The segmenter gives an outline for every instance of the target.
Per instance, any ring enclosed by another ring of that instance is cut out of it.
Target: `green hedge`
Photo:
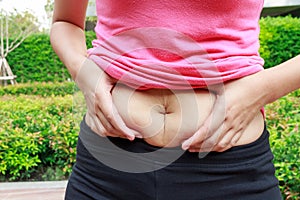
[[[299,156],[300,152],[300,132],[299,128],[300,116],[300,90],[298,90],[285,97],[281,98],[275,102],[271,104],[266,106],[267,121],[267,125],[270,132],[270,142],[273,154],[274,154],[274,164],[276,168],[276,175],[279,180],[281,189],[282,192],[287,199],[300,199],[300,189],[300,160]]]
[[[51,90],[46,89],[39,95],[23,95],[17,92],[18,95],[6,95],[0,96],[0,117],[1,121],[0,132],[0,175],[0,180],[4,181],[13,180],[49,180],[66,179],[71,172],[71,168],[75,161],[77,135],[79,131],[79,123],[85,110],[83,99],[79,92],[62,96],[54,96]],[[300,130],[297,128],[300,120],[300,89],[287,96],[282,98],[266,107],[267,119],[267,125],[271,134],[270,139],[271,146],[275,157],[274,162],[276,169],[276,174],[279,180],[282,193],[286,199],[298,199],[300,188],[300,162],[299,158],[300,146]],[[44,88],[55,88],[57,83],[43,83]],[[24,88],[28,88],[29,84],[25,84]],[[70,83],[65,83],[69,87]]]
[[[17,82],[21,83],[28,82],[50,82],[48,81],[60,82],[70,80],[70,76],[67,70],[54,52],[51,46],[49,36],[48,34],[35,34],[30,36],[17,48],[13,51],[7,56],[7,60],[12,69],[13,73],[17,76]],[[95,37],[95,33],[90,31],[86,32],[87,46],[91,48],[91,42]]]
[[[9,85],[4,87],[0,87],[0,96],[11,94],[9,95],[16,95],[25,94],[30,95],[51,96],[57,96],[72,95],[77,89],[77,88],[74,82],[62,82],[50,83],[40,82],[37,82],[33,83],[28,83],[13,85]]]
[[[33,82],[64,81],[70,79],[70,76],[66,69],[52,50],[49,40],[49,36],[45,34],[40,34],[36,35],[33,35],[26,39],[19,47],[9,54],[8,61],[11,66],[14,73],[18,76],[17,79],[18,82]],[[262,18],[260,21],[261,30],[260,39],[261,46],[260,51],[261,56],[265,59],[265,69],[276,65],[300,53],[300,19],[288,16],[286,17],[272,17]],[[87,46],[91,48],[91,42],[95,37],[95,33],[91,31],[86,32]]]
[[[75,147],[78,131],[78,122],[82,116],[80,112],[74,111],[74,83],[48,83],[22,84],[16,86],[0,87],[0,166],[1,180],[24,180],[32,178],[47,179],[67,178],[71,170],[71,167],[75,160]],[[268,125],[271,135],[270,141],[275,158],[276,174],[280,182],[281,190],[286,199],[299,199],[300,173],[299,147],[300,137],[298,126],[300,119],[300,92],[297,91],[266,107]],[[18,78],[18,82],[47,81],[62,81],[70,77],[61,63],[52,51],[47,35],[32,35],[21,46],[9,55],[8,60]],[[260,20],[261,28],[261,47],[260,52],[266,63],[265,67],[274,66],[300,53],[299,38],[300,19],[288,17],[280,17],[278,18],[264,18]],[[88,45],[94,36],[94,32],[87,32]],[[26,96],[22,94],[35,94],[39,96]],[[33,43],[36,48],[31,48]]]
[[[17,78],[17,82],[46,81],[64,81],[68,79],[69,75],[66,69],[62,63],[61,63],[51,47],[48,35],[44,34],[30,35],[22,44],[8,55],[7,60]]]
[[[13,180],[26,180],[32,178],[42,179],[46,170],[53,169],[59,169],[62,177],[55,177],[55,179],[59,178],[66,179],[70,172],[75,159],[76,147],[76,143],[79,129],[78,122],[82,116],[73,111],[73,95],[65,95],[64,97],[54,96],[42,97],[38,96],[20,95],[18,96],[6,95],[1,97],[0,110],[0,117],[1,121],[0,132],[0,172],[2,181]]]
[[[260,42],[261,46],[260,51],[261,56],[265,59],[265,68],[273,67],[295,56],[300,54],[300,18],[294,18],[290,16],[284,17],[270,17],[262,18],[260,21],[261,32],[260,33]]]

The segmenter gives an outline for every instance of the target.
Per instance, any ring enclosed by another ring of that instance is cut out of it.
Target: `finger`
[[[123,134],[117,130],[114,129],[103,114],[98,108],[96,113],[96,117],[100,127],[100,123],[103,128],[104,133],[103,134],[107,136],[118,137],[123,137],[123,138],[125,137],[124,134]]]
[[[182,147],[185,151],[186,150],[191,148],[191,146],[197,146],[203,142],[206,138],[210,137],[210,134],[213,133],[213,130],[211,130],[212,126],[211,127],[212,114],[210,114],[210,115],[205,121],[201,127],[200,127],[198,131],[189,138],[182,143]]]
[[[211,112],[211,113],[197,132],[188,139],[186,140],[182,143],[182,148],[185,150],[194,145],[200,144],[206,139],[216,132],[223,123],[225,120],[225,109],[224,96],[218,96]]]
[[[198,146],[197,144],[203,143],[202,142],[207,136],[209,131],[203,130],[201,129],[206,129],[206,126],[204,126],[201,128],[194,134],[188,139],[183,142],[182,145],[182,149],[185,150],[194,148],[194,146]]]
[[[233,139],[234,137],[239,138],[240,138],[242,134],[242,130],[241,129],[239,130],[233,128],[229,130],[221,139],[217,144],[214,149],[216,151],[224,151],[224,149],[227,149],[233,146],[234,146],[237,141],[234,141]]]
[[[99,110],[99,115],[100,119],[104,126],[105,124],[106,126],[105,128],[112,133],[119,135],[119,136],[124,138],[128,138],[128,137],[122,130],[118,129],[117,129],[114,127],[112,125],[107,119],[105,115]],[[126,125],[125,124],[126,128],[127,129],[128,129],[133,133],[134,137],[143,138],[143,135],[139,132],[133,129],[132,129]],[[121,120],[123,121],[122,118]]]
[[[109,124],[114,128],[112,129],[118,130],[118,131],[123,133],[129,140],[133,140],[135,136],[134,135],[133,131],[127,127],[119,114],[113,102],[110,92],[102,91],[103,92],[96,93],[96,98],[97,96],[98,101],[96,101],[98,108],[103,114],[107,120]],[[98,94],[102,93],[101,94],[101,95]]]
[[[199,152],[201,150],[198,148],[194,149],[188,149],[188,151],[192,153]]]
[[[230,129],[225,129],[224,133],[222,133],[217,144],[215,145],[214,150],[219,152],[224,151],[236,145],[237,142],[241,137],[245,129],[242,127],[245,127],[247,123],[247,117],[242,117],[243,119],[243,121],[239,121],[235,120],[236,121],[230,120],[228,120],[224,123],[229,124],[226,126]],[[235,118],[241,118],[239,116]]]
[[[203,148],[204,149],[207,149],[206,150],[210,148],[211,151],[220,151],[226,149],[227,149],[233,146],[233,142],[232,140],[235,135],[238,134],[240,138],[241,131],[242,128],[241,127],[240,125],[233,125],[237,123],[235,123],[231,120],[229,120],[230,117],[224,121],[224,123],[215,131],[216,132],[210,136],[212,137],[207,138],[203,143],[201,147],[201,152]]]
[[[85,117],[85,121],[87,125],[91,128],[93,125],[92,121],[90,117],[89,111],[88,110]]]
[[[191,149],[195,148],[199,149],[201,145],[202,146],[204,146],[200,148],[212,148],[214,144],[215,145],[217,138],[219,138],[222,132],[223,126],[223,124],[222,123],[219,127],[219,124],[212,124],[210,121],[212,120],[212,116],[210,116],[209,119],[207,119],[204,125],[191,137],[188,140],[184,141],[182,145],[183,149]]]
[[[87,124],[94,132],[103,137],[105,137],[104,131],[105,132],[103,127],[97,123],[96,124],[97,117],[95,120],[95,117],[91,117],[94,115],[92,113],[91,115],[88,111],[85,118]]]
[[[218,150],[223,149],[228,146],[229,141],[238,131],[234,126],[234,122],[233,113],[225,112],[225,110],[224,106],[219,103],[223,103],[222,102],[218,102],[215,107],[215,110],[220,113],[224,116],[218,116],[214,118],[217,119],[217,123],[212,124],[214,125],[213,130],[214,132],[209,135],[202,143],[201,146],[200,151],[214,151]],[[218,146],[221,145],[219,142],[220,142],[221,140],[224,146]],[[191,145],[191,148],[195,148],[195,146]],[[224,136],[228,134],[229,138]]]
[[[87,109],[89,113],[93,114],[97,113],[95,112],[96,106],[95,99],[95,95],[91,93],[87,94],[88,93],[84,94],[84,96],[86,104]]]
[[[97,126],[94,124],[102,124],[98,126],[100,127],[102,125],[103,125],[101,129],[101,135],[104,136],[104,135],[109,136],[116,136],[116,134],[118,134],[118,136],[123,138],[127,138],[127,136],[121,132],[116,129],[115,130],[112,126],[106,119],[100,110],[95,102],[95,94],[89,93],[91,94],[86,94],[85,97],[88,110],[89,114],[90,113],[88,118],[91,118],[91,116],[97,116],[100,121],[96,123],[98,120],[93,117],[94,126],[95,126],[92,130],[96,132],[95,127]],[[141,138],[142,138],[142,135],[138,132],[132,129],[130,129],[136,137]],[[106,134],[103,133],[105,132]],[[117,132],[118,132],[120,133],[116,133]]]
[[[106,135],[114,137],[116,137],[129,138],[123,132],[119,130],[114,128],[101,111],[99,110],[96,115],[97,115],[100,121],[104,127],[105,129],[108,133]],[[133,130],[128,127],[134,135],[134,136],[139,138],[143,138],[142,134],[137,131]]]
[[[96,115],[98,116],[98,118],[103,126],[105,131],[105,135],[108,136],[114,137],[129,138],[124,133],[119,130],[118,130],[111,126],[111,125],[106,118],[103,113],[99,111]],[[134,134],[136,136],[140,138],[142,137],[140,133],[131,129],[131,130]]]
[[[139,138],[143,138],[143,135],[139,132],[132,129],[130,129],[134,135],[135,137]]]
[[[196,143],[192,143],[189,148],[190,149],[196,149],[200,152],[207,152],[214,151],[218,142],[222,139],[224,134],[225,134],[229,131],[229,127],[228,127],[223,123],[218,129],[211,134],[208,135],[203,141]]]
[[[233,136],[232,141],[232,145],[236,145],[236,144],[239,140],[241,138],[242,134],[245,130],[241,130],[241,131]]]
[[[195,145],[191,145],[191,148],[200,148],[200,152],[208,152],[213,151],[214,148],[217,143],[218,142],[223,130],[223,129],[220,128],[202,142],[201,144]]]
[[[105,129],[102,124],[99,120],[97,116],[97,112],[98,114],[99,112],[96,105],[95,100],[95,95],[91,93],[87,94],[85,96],[87,108],[86,119],[87,124],[89,125],[91,129],[99,135],[104,137],[105,135],[106,137],[105,130]]]

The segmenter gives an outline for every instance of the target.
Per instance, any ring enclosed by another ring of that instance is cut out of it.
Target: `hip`
[[[142,139],[137,139],[132,142],[122,138],[100,137],[90,129],[84,121],[81,124],[81,129],[77,146],[77,159],[69,183],[67,190],[67,199],[86,199],[89,195],[93,195],[93,199],[183,199],[277,199],[281,199],[278,185],[278,181],[274,175],[274,167],[272,163],[273,156],[268,142],[269,134],[265,127],[260,137],[255,141],[251,143],[232,148],[223,152],[210,152],[205,156],[199,157],[198,153],[193,153],[181,150],[179,154],[179,148],[161,148],[150,145]],[[176,159],[170,160],[174,152],[178,154]]]

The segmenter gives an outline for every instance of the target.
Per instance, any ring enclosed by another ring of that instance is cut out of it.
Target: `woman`
[[[278,182],[274,175],[273,157],[268,142],[268,132],[265,127],[263,106],[300,87],[299,56],[271,69],[263,70],[263,62],[258,53],[259,16],[263,5],[263,0],[227,0],[222,2],[214,0],[139,1],[129,0],[97,0],[97,8],[98,20],[96,28],[97,38],[93,43],[94,48],[87,51],[84,34],[84,23],[87,0],[56,0],[51,33],[51,42],[54,49],[67,68],[85,96],[88,110],[81,124],[81,129],[77,147],[77,160],[66,191],[66,199],[266,199],[281,199]]]

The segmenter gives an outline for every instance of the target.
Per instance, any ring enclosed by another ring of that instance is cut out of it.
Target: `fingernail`
[[[131,141],[132,141],[136,138],[134,137],[136,136],[130,135],[126,137]]]
[[[184,150],[187,150],[189,148],[186,146],[182,146],[183,151]]]
[[[236,136],[234,136],[232,140],[232,143],[233,145],[236,144],[239,138]]]
[[[190,145],[189,142],[183,142],[182,144],[182,148],[183,150],[187,150],[188,149]]]

